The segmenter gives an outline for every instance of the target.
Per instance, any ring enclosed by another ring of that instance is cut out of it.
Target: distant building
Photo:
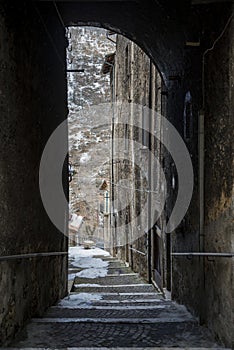
[[[83,221],[83,216],[79,216],[74,213],[70,215],[69,222],[69,246],[76,246],[80,244],[80,242],[79,231],[82,225]]]

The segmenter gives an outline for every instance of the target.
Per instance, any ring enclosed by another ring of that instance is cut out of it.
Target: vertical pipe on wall
[[[111,150],[111,197],[111,211],[110,215],[112,232],[112,242],[110,242],[110,249],[113,255],[114,255],[114,243],[116,240],[116,227],[115,223],[116,219],[114,216],[115,214],[115,210],[114,205],[115,195],[114,190],[115,192],[114,183],[114,149],[115,143],[114,145],[114,140],[115,134],[114,136],[115,130],[114,125],[115,119],[114,121],[115,115],[114,117],[115,109],[115,105],[114,107],[116,97],[115,94],[115,83],[116,79],[115,74],[115,66],[113,63],[112,68],[112,73],[111,71],[112,77],[112,99],[113,103],[112,107],[112,111],[111,132],[111,137],[112,141]]]
[[[200,252],[204,252],[204,110],[202,110],[199,115],[199,248]],[[204,258],[200,257],[200,306],[201,304],[200,311],[200,322],[203,323],[204,321],[204,313],[205,309],[203,306],[204,295],[205,281]]]
[[[148,280],[150,284],[151,282],[152,267],[151,256],[151,248],[152,250],[151,243],[151,216],[152,198],[151,194],[152,186],[152,163],[151,154],[152,146],[151,144],[152,140],[151,136],[152,128],[152,119],[153,115],[152,110],[152,67],[153,63],[150,59],[149,68],[149,114],[150,112],[149,119],[149,142],[148,146],[149,150],[148,165],[149,185],[148,202]]]
[[[130,105],[130,125],[134,125],[135,110],[134,105],[134,78],[135,80],[134,72],[135,64],[134,66],[135,60],[135,44],[132,42],[130,42],[130,60],[131,58],[130,67],[130,99],[132,102]],[[133,239],[133,238],[135,234],[134,229],[134,225],[130,224],[130,230],[129,234],[130,234],[129,240],[131,243],[128,248],[129,250],[129,263],[132,268],[133,268],[133,252],[130,248],[132,247]],[[134,142],[129,143],[131,144],[129,152],[131,153],[129,156],[132,161],[133,165],[135,161],[134,148]],[[130,129],[130,133],[129,137],[132,141],[134,138],[134,130],[132,126]],[[131,206],[130,213],[130,218],[134,217],[134,210],[133,206]],[[134,168],[132,168],[132,172],[131,177],[132,183],[134,183]]]

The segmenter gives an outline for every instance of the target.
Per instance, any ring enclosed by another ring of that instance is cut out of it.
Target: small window
[[[104,198],[104,214],[107,215],[109,214],[109,192],[107,191],[105,191]]]
[[[124,129],[124,151],[127,152],[128,152],[129,146],[128,131],[128,124],[125,124]]]
[[[125,51],[125,74],[126,80],[129,76],[129,47],[127,44]]]
[[[186,94],[185,98],[184,113],[184,136],[185,140],[189,140],[192,136],[193,132],[193,120],[192,103],[192,99],[190,91],[189,90]]]
[[[149,110],[146,106],[142,106],[142,145],[148,147],[149,147],[149,114],[150,116]]]

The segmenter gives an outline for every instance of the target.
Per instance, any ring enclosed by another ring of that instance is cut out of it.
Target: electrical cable
[[[213,43],[213,45],[209,48],[204,51],[202,58],[202,108],[204,112],[205,102],[205,57],[208,52],[213,51],[214,48],[217,43],[223,36],[231,21],[234,15],[234,13],[232,13],[227,22],[224,28],[220,34]]]
[[[55,1],[53,1],[54,6],[56,10],[58,17],[64,29],[66,30],[66,26],[65,25],[61,15],[59,11]]]
[[[38,8],[34,2],[34,4],[35,8],[41,22],[50,41],[59,60],[63,68],[65,68],[64,61],[59,53],[56,45],[46,25]]]
[[[120,185],[121,184],[116,184],[108,180],[106,180],[107,183],[123,189],[127,189],[129,190],[141,192],[146,193],[151,193],[158,194],[158,192],[157,191],[153,191],[148,189],[146,190],[147,189],[134,188],[126,186]],[[100,179],[102,178],[97,178],[89,177],[85,176],[87,177],[79,177],[78,180],[79,182],[79,179],[87,179],[85,180],[92,179]],[[74,180],[74,177],[73,178]]]

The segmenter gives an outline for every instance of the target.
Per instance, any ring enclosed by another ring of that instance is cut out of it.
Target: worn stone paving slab
[[[56,324],[63,323],[76,323],[74,324],[83,323],[93,323],[97,324],[106,323],[114,325],[115,324],[132,324],[130,325],[137,324],[142,324],[171,323],[186,323],[191,322],[195,322],[193,321],[186,320],[186,318],[182,316],[183,317],[175,316],[177,317],[170,316],[170,317],[163,318],[165,317],[151,318],[140,318],[142,319],[136,318],[73,318],[75,317],[69,318],[46,318],[32,319],[31,322],[36,323],[50,323],[58,323]]]
[[[38,347],[49,348],[78,347],[106,347],[108,343],[108,347],[151,347],[155,346],[180,347],[184,347],[188,346],[192,347],[219,348],[210,338],[206,331],[193,323],[177,323],[137,324],[122,324],[100,323],[30,323],[24,334],[21,334],[21,339],[11,346],[18,348]]]

